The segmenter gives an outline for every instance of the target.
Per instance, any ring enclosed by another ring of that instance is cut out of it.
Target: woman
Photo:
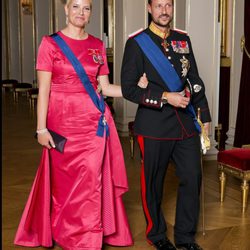
[[[127,181],[122,150],[111,113],[107,105],[102,114],[93,102],[72,65],[52,36],[45,36],[39,48],[37,63],[39,90],[37,113],[37,131],[38,141],[44,148],[40,165],[16,235],[15,244],[33,247],[38,246],[51,247],[54,242],[64,249],[70,250],[83,249],[100,250],[103,243],[121,246],[127,246],[132,244],[132,239],[126,215],[122,201],[122,196],[128,189]],[[66,42],[83,67],[100,101],[101,96],[97,91],[100,87],[104,96],[121,97],[122,95],[120,86],[110,84],[108,78],[108,68],[104,45],[100,40],[85,32],[85,27],[90,18],[92,7],[92,0],[68,0],[65,6],[65,11],[67,19],[67,26],[56,34]],[[54,149],[55,145],[52,137],[47,128],[56,132],[67,138],[63,154]],[[147,82],[146,76],[142,76],[138,84],[141,87],[147,87]],[[97,135],[100,120],[104,128],[103,133]]]

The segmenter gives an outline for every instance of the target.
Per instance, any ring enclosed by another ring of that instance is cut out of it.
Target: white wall
[[[214,129],[218,124],[219,91],[219,80],[220,58],[220,27],[218,21],[218,0],[187,0],[187,4],[186,9],[187,11],[186,28],[191,39],[194,52],[200,76],[203,80],[206,87],[206,94],[208,101],[212,118],[212,121],[210,129],[210,139],[212,142],[212,148],[215,149],[214,147],[216,144],[213,138],[214,133]],[[211,149],[208,153],[215,153]]]
[[[244,33],[244,0],[233,0],[233,17],[232,24],[233,22],[232,31],[232,58],[231,62],[230,83],[230,98],[229,121],[229,130],[227,134],[228,138],[226,142],[229,148],[233,146],[235,132],[237,113],[238,105],[239,91],[241,72],[242,62],[242,58],[243,54],[240,48],[240,44],[241,38]]]
[[[103,1],[93,1],[93,9],[91,18],[89,23],[86,28],[86,31],[95,36],[101,39],[102,39],[103,29]]]
[[[21,55],[22,61],[22,82],[25,82],[32,83],[35,78],[35,70],[34,72],[35,66],[35,62],[34,47],[35,45],[33,37],[33,19],[32,15],[25,15],[21,14],[22,29],[21,29],[22,49],[22,57]]]
[[[147,1],[143,0],[131,1],[125,1],[115,0],[115,35],[114,42],[115,46],[114,51],[114,82],[120,84],[120,76],[124,47],[129,35],[130,34],[141,28],[145,28],[147,25],[147,17],[148,17],[146,9]],[[128,122],[134,119],[137,107],[137,105],[122,98],[118,99],[115,99],[114,105],[116,116],[115,118],[116,122],[117,128],[121,134],[128,131],[127,126]]]
[[[9,47],[8,49],[10,54],[9,55],[10,74],[9,77],[21,81],[22,75],[20,66],[21,62],[20,60],[21,58],[21,49],[19,41],[20,41],[19,36],[20,38],[20,27],[19,10],[18,1],[16,0],[8,0],[8,11],[7,15],[9,27],[6,28],[8,28],[9,36]]]
[[[50,14],[51,16],[50,9],[51,0],[43,0],[41,1],[37,0],[35,3],[35,10],[36,28],[36,49],[37,49],[41,42],[43,36],[45,35],[49,35],[50,33]]]
[[[6,12],[6,7],[4,2],[2,2],[2,11],[1,9],[2,15],[1,19],[2,21],[2,69],[1,67],[2,73],[2,79],[7,79],[8,77],[9,72],[6,71],[8,71],[7,58],[7,49],[6,45],[7,39],[7,30],[5,29],[6,25],[6,20],[5,16]]]
[[[55,10],[54,16],[55,18],[55,32],[60,30],[64,28],[66,24],[66,18],[64,8],[64,4],[59,0],[54,0]],[[36,0],[38,1],[40,0]]]
[[[174,12],[174,17],[173,24],[174,28],[180,29],[182,30],[186,30],[186,0],[181,0],[183,1],[175,1]]]

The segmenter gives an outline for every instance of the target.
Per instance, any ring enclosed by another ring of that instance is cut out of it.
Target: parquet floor
[[[41,151],[40,147],[36,142],[33,137],[36,126],[35,116],[30,110],[28,100],[23,96],[19,97],[19,104],[14,104],[11,93],[6,92],[3,96],[2,101],[2,149],[2,246],[2,250],[25,249],[32,249],[28,248],[18,247],[13,245],[13,240],[20,218],[25,203],[38,165]],[[240,184],[239,180],[230,177],[227,184],[225,201],[222,205],[219,201],[219,189],[217,167],[215,161],[205,161],[204,166],[205,200],[205,237],[202,233],[202,217],[201,217],[197,235],[197,242],[206,250],[250,250],[250,203],[245,216],[241,215],[241,197]],[[153,250],[154,248],[146,243],[144,234],[145,230],[145,223],[140,200],[140,159],[138,146],[135,147],[135,158],[130,160],[129,149],[129,141],[127,137],[122,137],[121,140],[123,146],[127,169],[130,190],[124,197],[125,206],[128,214],[129,220],[135,243],[133,247],[127,247],[121,248],[117,247],[105,246],[103,250],[117,250],[121,249],[146,250]],[[178,181],[175,175],[174,166],[169,166],[165,185],[163,206],[168,226],[168,236],[172,241],[175,210],[175,200]],[[59,247],[55,247],[54,250],[59,250]],[[45,248],[35,248],[40,250]]]

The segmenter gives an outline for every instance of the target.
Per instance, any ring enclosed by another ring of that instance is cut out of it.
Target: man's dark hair
[[[148,0],[148,4],[150,4],[151,6],[152,0]],[[172,3],[174,3],[174,0],[172,0]]]

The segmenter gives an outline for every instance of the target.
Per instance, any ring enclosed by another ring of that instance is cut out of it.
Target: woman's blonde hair
[[[63,2],[66,3],[64,4],[68,6],[71,2],[73,0],[63,0]],[[92,0],[90,0],[90,5],[92,9]]]

